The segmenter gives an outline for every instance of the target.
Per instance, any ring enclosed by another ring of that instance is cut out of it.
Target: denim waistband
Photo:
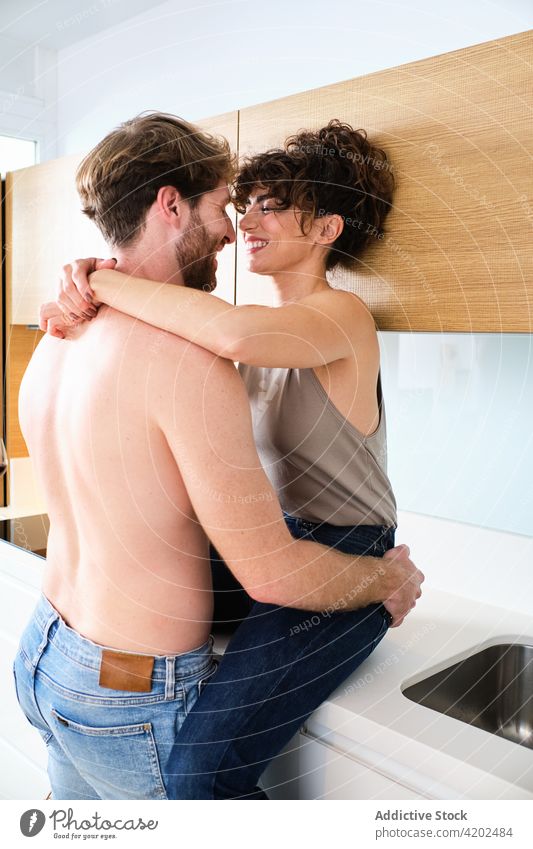
[[[79,634],[65,623],[61,616],[44,595],[42,595],[33,614],[33,621],[39,628],[43,635],[43,642],[47,640],[62,654],[81,665],[99,671],[103,650],[118,651],[125,654],[139,655],[144,653],[132,652],[97,644]],[[185,653],[165,656],[161,655],[145,655],[154,658],[152,681],[166,681],[170,664],[173,668],[173,676],[183,678],[197,674],[210,665],[213,657],[213,638],[210,634],[208,641],[201,646]]]
[[[325,530],[329,530],[336,533],[344,538],[349,538],[350,534],[356,534],[364,530],[372,531],[377,538],[392,536],[396,530],[396,526],[374,525],[355,525],[343,526],[331,524],[325,521],[319,522],[312,521],[288,514],[284,512],[283,515],[286,523],[294,525],[302,530],[311,531],[320,529]]]

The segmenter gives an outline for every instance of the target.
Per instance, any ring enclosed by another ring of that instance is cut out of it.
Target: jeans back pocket
[[[139,722],[129,725],[110,725],[106,727],[87,725],[72,719],[52,708],[51,721],[55,738],[83,778],[97,793],[101,799],[166,799],[167,795],[161,774],[158,755],[151,721]]]

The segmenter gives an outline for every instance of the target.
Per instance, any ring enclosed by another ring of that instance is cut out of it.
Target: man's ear
[[[156,200],[159,211],[166,223],[176,226],[183,226],[183,219],[185,211],[186,203],[177,189],[171,186],[165,186],[159,189]]]
[[[315,239],[317,243],[325,245],[333,244],[343,231],[344,225],[344,221],[342,216],[337,214],[329,214],[318,217],[314,222],[315,230]]]

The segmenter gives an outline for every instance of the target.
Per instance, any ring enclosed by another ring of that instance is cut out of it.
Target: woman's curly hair
[[[331,214],[340,215],[345,223],[342,232],[331,246],[326,259],[326,271],[338,266],[351,269],[360,255],[373,238],[383,238],[384,232],[383,223],[390,210],[395,183],[391,164],[385,151],[368,141],[366,132],[335,119],[317,131],[302,130],[288,138],[283,147],[247,157],[243,162],[232,186],[233,202],[239,212],[244,212],[250,194],[255,188],[264,187],[270,196],[277,201],[280,209],[295,208],[303,212],[301,224],[302,234],[313,219]]]

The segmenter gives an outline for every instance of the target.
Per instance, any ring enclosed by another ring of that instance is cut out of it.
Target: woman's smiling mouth
[[[268,241],[260,240],[248,240],[246,243],[246,252],[251,254],[256,252],[266,247],[269,243]]]

